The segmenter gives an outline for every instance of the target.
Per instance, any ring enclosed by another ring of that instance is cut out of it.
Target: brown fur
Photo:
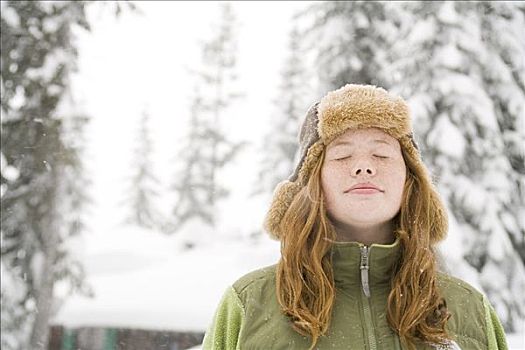
[[[397,139],[404,135],[410,134],[411,130],[411,126],[408,107],[404,101],[399,97],[387,93],[384,89],[371,86],[354,85],[348,84],[339,89],[327,93],[321,100],[318,108],[319,120],[319,135],[326,145],[343,132],[348,129],[355,129],[375,127],[384,131]]]

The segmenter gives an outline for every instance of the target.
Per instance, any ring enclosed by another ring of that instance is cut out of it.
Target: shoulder
[[[233,283],[233,288],[239,296],[242,300],[243,298],[250,294],[266,292],[272,292],[275,288],[275,278],[276,264],[268,266],[250,272],[241,277]]]
[[[482,304],[483,300],[483,294],[474,287],[465,281],[459,278],[443,273],[438,273],[437,278],[438,287],[445,297],[452,298],[466,299],[477,300]]]
[[[236,292],[240,294],[252,288],[257,285],[268,283],[273,283],[275,279],[275,275],[276,265],[270,265],[250,272],[239,278],[238,280],[234,282],[233,287],[236,291]]]
[[[488,328],[486,316],[485,299],[484,295],[474,287],[465,281],[461,279],[442,273],[438,273],[437,281],[439,290],[446,302],[447,308],[451,316],[447,324],[447,331],[454,336],[455,339],[462,348],[475,349],[487,349],[487,333]]]
[[[470,314],[472,322],[479,323],[481,324],[485,317],[484,295],[474,287],[462,279],[443,273],[438,273],[437,284],[443,298],[445,299],[447,307],[456,318],[464,317],[468,318]]]

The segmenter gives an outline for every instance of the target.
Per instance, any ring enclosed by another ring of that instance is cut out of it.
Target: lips
[[[368,193],[383,192],[379,187],[371,183],[359,183],[346,190],[345,193],[347,193],[353,191],[357,193],[357,192],[362,193]]]

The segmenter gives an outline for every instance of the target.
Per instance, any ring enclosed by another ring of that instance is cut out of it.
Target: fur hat
[[[294,198],[307,183],[311,173],[320,156],[321,152],[330,142],[349,129],[378,128],[397,139],[409,157],[413,158],[415,164],[427,171],[420,157],[417,146],[413,139],[411,120],[408,106],[402,98],[391,94],[382,88],[366,85],[348,84],[338,89],[327,93],[321,100],[310,107],[301,128],[299,139],[300,144],[299,155],[299,161],[292,175],[286,180],[278,184],[274,192],[272,201],[264,223],[265,230],[274,238],[280,239],[279,225]],[[428,174],[426,180],[430,181]]]

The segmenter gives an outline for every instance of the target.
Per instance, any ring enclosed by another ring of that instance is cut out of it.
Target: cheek
[[[322,168],[321,173],[321,188],[322,192],[326,199],[326,195],[329,193],[330,189],[329,184],[330,183],[326,168]]]
[[[388,188],[390,188],[390,192],[395,194],[402,193],[406,179],[406,168],[403,161],[402,163],[394,163],[382,164],[378,166],[378,170],[379,176],[382,180],[384,185]]]
[[[394,191],[395,195],[397,198],[398,196],[401,201],[406,180],[406,171],[405,167],[402,167],[395,172],[391,174],[390,178],[391,180],[391,187]]]
[[[342,181],[344,181],[344,174],[340,169],[335,166],[327,166],[321,169],[321,183],[323,188],[327,191],[333,191],[339,187]]]
[[[327,167],[323,167],[321,170],[321,189],[326,203],[329,207],[333,200],[334,194],[336,191],[338,184],[337,180],[338,178],[337,174],[331,169]]]

